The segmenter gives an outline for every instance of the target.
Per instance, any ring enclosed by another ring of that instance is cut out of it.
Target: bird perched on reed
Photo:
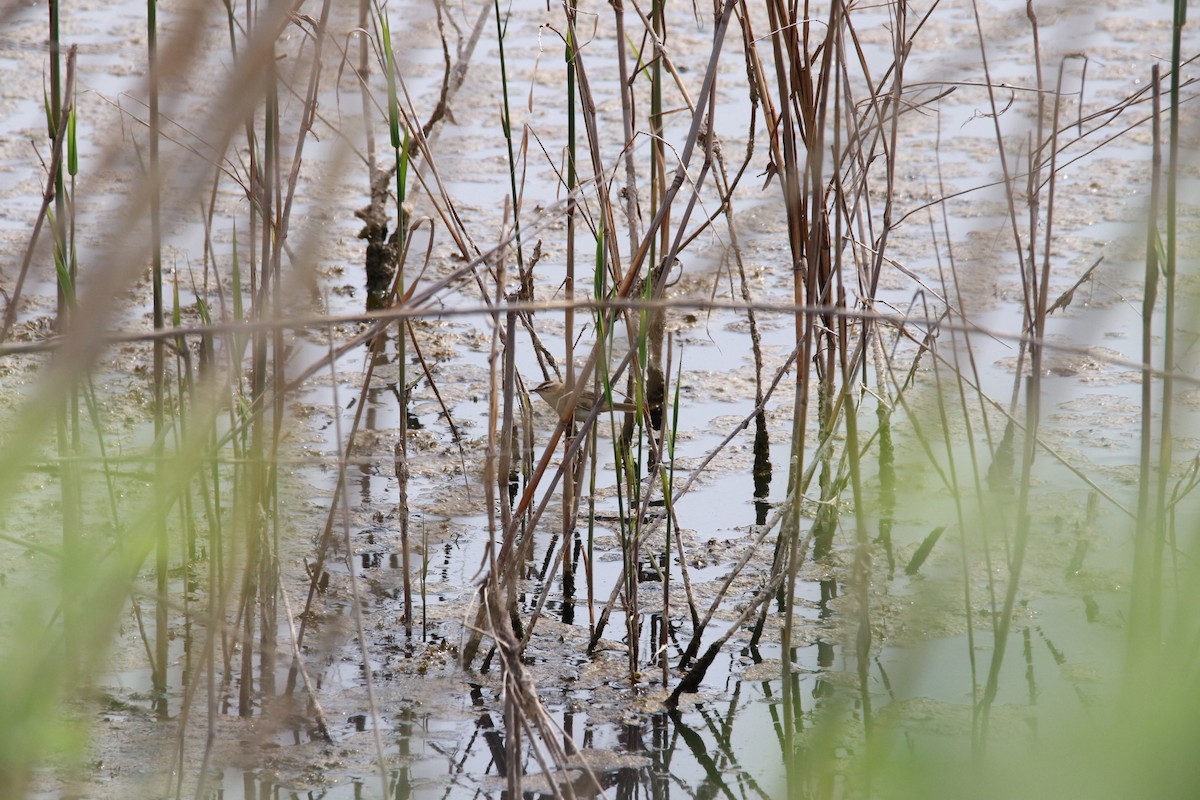
[[[539,396],[562,417],[570,407],[572,397],[566,390],[565,384],[558,380],[548,380],[534,388],[533,392]],[[574,408],[577,413],[589,414],[596,403],[596,397],[593,391],[585,388],[574,393],[577,398]],[[610,405],[602,397],[601,411],[613,410],[619,413],[634,413],[638,410],[635,404],[627,402],[614,402]]]

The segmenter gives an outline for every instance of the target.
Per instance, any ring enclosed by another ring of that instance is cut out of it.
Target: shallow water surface
[[[787,507],[795,416],[795,330],[787,219],[761,119],[730,217],[682,253],[669,316],[674,452],[658,470],[641,450],[648,536],[623,584],[631,486],[615,470],[621,417],[598,419],[598,454],[581,513],[564,543],[561,490],[547,491],[561,448],[533,499],[547,508],[528,538],[512,598],[515,616],[534,627],[519,662],[544,711],[543,734],[520,730],[524,795],[551,796],[545,753],[560,748],[575,796],[785,796],[785,760],[816,758],[828,719],[841,719],[840,759],[870,724],[896,725],[916,750],[942,737],[967,750],[975,731],[1015,529],[1011,497],[988,494],[982,483],[1008,419],[1023,420],[1024,402],[1012,404],[1024,300],[971,4],[942,3],[913,35],[885,268],[869,305],[889,318],[856,395],[861,442],[877,434],[876,404],[891,406],[898,502],[882,535],[878,451],[861,458],[868,576],[856,559],[853,493],[823,495],[817,475],[800,506],[801,533],[831,509],[839,519],[831,548],[798,566],[789,603],[779,588],[760,615],[738,620],[772,574],[776,537],[754,546],[763,525]],[[279,584],[278,608],[218,604],[213,588],[267,575],[207,576],[211,539],[185,560],[174,556],[167,697],[158,710],[145,657],[157,635],[149,566],[94,685],[103,708],[79,701],[95,732],[83,795],[56,769],[39,772],[32,796],[261,798],[506,797],[506,748],[514,733],[506,666],[488,638],[470,665],[460,663],[499,544],[502,499],[485,492],[491,387],[503,375],[492,315],[454,313],[483,303],[473,279],[453,280],[412,324],[420,356],[391,333],[382,349],[350,348],[329,367],[325,356],[364,328],[363,244],[354,212],[368,202],[365,131],[387,161],[386,84],[374,64],[367,122],[351,68],[358,22],[349,7],[333,13],[312,143],[297,185],[281,311],[344,318],[338,325],[289,326],[278,370],[292,386],[274,455],[279,466],[270,533]],[[1149,168],[1145,118],[1079,130],[1147,82],[1151,56],[1169,45],[1166,4],[1057,4],[1038,9],[1044,69],[1064,72],[1062,119],[1082,120],[1059,154],[1050,297],[1075,294],[1050,320],[1027,562],[994,702],[1000,732],[1086,709],[1109,690],[1122,646],[1140,417],[1141,283],[1138,242]],[[430,133],[432,158],[415,164],[410,205],[417,290],[462,267],[461,247],[446,230],[446,197],[481,252],[493,247],[513,218],[495,21],[486,18],[447,122]],[[223,179],[205,184],[212,220],[192,210],[168,217],[165,250],[181,305],[198,325],[200,303],[228,322],[231,262],[248,271],[255,245],[238,210],[250,148],[215,157],[205,149],[221,128],[203,115],[234,68],[223,15],[194,37],[213,85],[192,74],[169,96],[171,157],[222,163]],[[523,1],[505,9],[504,60],[522,163],[523,248],[544,250],[532,283],[536,302],[562,302],[567,247],[561,176],[566,136],[560,9]],[[142,6],[121,3],[66,11],[79,52],[81,126],[88,129],[81,186],[84,255],[109,253],[104,227],[118,217],[144,144]],[[42,141],[43,22],[26,8],[9,17],[0,55],[27,79],[5,83],[0,158],[7,208],[0,222],[6,264],[18,264],[41,197],[40,174],[20,140]],[[1011,170],[1026,170],[1037,110],[1026,3],[983,4],[982,27]],[[588,64],[612,191],[625,187],[615,32],[609,3],[581,10]],[[436,105],[444,77],[435,3],[389,5],[406,96],[423,117]],[[145,387],[150,351],[132,346],[102,359],[97,380],[114,443],[145,448],[154,436]],[[735,170],[747,149],[751,119],[741,34],[732,32],[719,66],[712,135]],[[695,101],[709,60],[713,20],[679,10],[666,49]],[[762,338],[764,387],[784,374],[766,405],[767,449],[754,452],[755,367],[734,257],[735,235]],[[588,309],[568,332],[561,309],[543,307],[528,319],[561,366],[569,338],[581,360],[597,337]],[[21,334],[34,341],[54,312],[54,273],[43,245],[20,305]],[[695,628],[695,615],[717,607],[697,651],[728,635],[695,691],[666,707]],[[877,78],[891,60],[892,5],[856,16],[856,45]],[[558,419],[534,397],[527,410],[515,496],[525,491]],[[872,295],[854,268],[868,263],[880,230],[839,230],[847,303]],[[590,295],[597,212],[589,194],[580,204],[578,291]],[[244,614],[264,620],[254,635],[280,644],[257,668],[239,667]],[[276,56],[286,70],[311,57],[305,19],[294,16]],[[544,379],[529,333],[518,325],[510,345],[526,388]],[[117,302],[118,329],[148,329],[143,279]],[[479,11],[450,3],[442,25],[464,54]],[[672,95],[662,136],[676,159],[692,118]],[[295,677],[290,641],[304,623],[301,657],[312,693],[281,691]],[[413,632],[405,634],[403,500],[407,505]],[[395,456],[403,414],[411,475],[401,498]],[[215,492],[196,519],[232,515],[236,502]],[[57,503],[54,483],[29,488],[30,509]],[[847,484],[846,433],[833,432],[834,466]],[[709,177],[697,195],[699,217],[721,204]],[[9,568],[12,585],[45,581],[52,567],[37,562],[30,576]],[[163,31],[178,35],[188,9],[162,8]],[[770,63],[766,17],[753,20],[759,57]],[[669,544],[661,480],[675,488]],[[1191,431],[1199,403],[1181,405],[1177,424]],[[3,377],[5,398],[21,396],[14,366]],[[208,647],[219,647],[226,661],[209,676]],[[306,72],[286,73],[297,105]],[[479,271],[494,295],[495,258]],[[633,146],[645,171],[648,131]],[[630,346],[620,329],[610,367]],[[507,293],[519,266],[506,250]],[[861,665],[854,642],[866,636],[870,653]],[[405,412],[402,380],[415,384]],[[806,458],[821,435],[813,422]]]

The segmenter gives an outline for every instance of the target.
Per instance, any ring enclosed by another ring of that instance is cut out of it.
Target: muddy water
[[[346,491],[347,537],[338,541],[307,655],[334,742],[315,739],[306,709],[263,697],[252,720],[242,720],[228,701],[215,723],[216,760],[206,780],[210,797],[501,797],[504,726],[499,668],[456,663],[488,540],[480,468],[486,431],[490,329],[485,319],[449,315],[420,320],[417,333],[460,437],[457,441],[426,381],[412,399],[410,512],[425,576],[420,626],[411,641],[401,629],[401,565],[392,456],[399,422],[394,348],[378,361]],[[1052,325],[1052,339],[1067,346],[1050,363],[1045,400],[1054,455],[1039,456],[1039,531],[1023,586],[1021,618],[996,698],[1006,724],[1058,713],[1098,692],[1107,660],[1119,647],[1127,548],[1118,523],[1129,504],[1138,407],[1140,218],[1148,171],[1145,125],[1092,150],[1146,112],[1141,107],[1065,150],[1056,209],[1052,293],[1068,291],[1101,256],[1103,261]],[[739,630],[677,714],[663,710],[665,691],[655,664],[629,680],[624,619],[614,614],[599,648],[587,655],[590,614],[583,602],[568,603],[549,566],[562,545],[554,504],[536,538],[518,608],[525,615],[550,594],[525,660],[548,712],[614,796],[727,793],[781,797],[781,658],[790,659],[802,718],[808,726],[856,680],[852,651],[841,647],[854,610],[843,594],[849,530],[826,562],[806,566],[796,593],[802,624],[789,654],[781,653],[776,624],[756,649]],[[1011,395],[1021,293],[995,141],[970,5],[945,2],[918,33],[906,80],[921,103],[954,83],[954,92],[901,118],[903,158],[890,254],[900,267],[885,274],[880,302],[920,320],[934,316],[949,300],[985,331],[971,336],[982,392],[1003,406]],[[961,740],[975,698],[972,660],[986,661],[991,638],[969,638],[963,587],[968,585],[979,633],[986,630],[988,567],[976,558],[963,576],[959,553],[978,554],[987,525],[958,526],[950,495],[914,436],[900,436],[902,502],[893,534],[897,569],[879,572],[871,595],[876,642],[868,687],[875,709],[926,720],[924,735]],[[677,480],[697,479],[677,510],[696,600],[706,607],[765,513],[785,498],[792,399],[784,387],[768,406],[773,474],[765,492],[756,492],[750,429],[701,464],[750,411],[754,377],[745,318],[731,312],[679,312],[670,321],[681,374]],[[1061,4],[1038,9],[1045,65],[1056,73],[1063,53],[1088,53],[1086,81],[1078,60],[1065,60],[1066,118],[1098,114],[1148,81],[1151,53],[1166,52],[1170,25],[1164,4]],[[96,718],[95,771],[88,797],[160,794],[184,696],[185,672],[202,637],[182,616],[172,648],[170,724],[151,720],[140,641],[128,627],[98,683],[111,702]],[[283,565],[285,593],[299,605],[335,479],[338,453],[356,412],[366,353],[354,351],[294,395]],[[439,175],[480,245],[496,240],[509,184],[499,117],[495,23],[489,19],[437,148]],[[565,131],[556,12],[531,1],[513,5],[504,52],[531,140],[524,208],[550,207],[560,198],[554,176]],[[354,314],[363,307],[362,252],[352,211],[365,203],[366,169],[332,143],[313,154],[313,202],[300,201],[294,230],[321,229],[320,302],[329,313]],[[26,140],[40,138],[40,17],[21,9],[8,25],[0,55],[30,80],[5,83],[2,154],[6,210],[0,225],[7,266],[20,251],[41,190]],[[121,124],[115,106],[140,92],[140,5],[116,4],[72,14],[67,38],[80,42],[81,105],[100,130]],[[791,278],[777,184],[762,190],[762,129],[757,150],[735,202],[739,239],[757,300],[787,301]],[[982,8],[992,81],[1009,87],[1000,100],[1010,153],[1026,148],[1033,117],[1031,40],[1024,2]],[[419,108],[432,108],[442,68],[430,3],[394,7],[408,88]],[[745,150],[749,108],[737,43],[721,61],[718,130],[727,155]],[[606,597],[621,574],[617,534],[604,520],[618,514],[613,466],[601,463],[593,571],[598,597]],[[728,293],[727,239],[714,235],[688,254],[675,297]],[[608,6],[599,5],[591,63],[603,126],[620,131]],[[938,459],[970,459],[960,424],[940,431],[928,404],[934,380],[927,360],[912,396],[913,418],[939,446]],[[130,157],[97,132],[94,153],[108,158],[88,191],[91,219],[102,225]],[[670,52],[687,80],[700,81],[712,26],[688,17],[676,25]],[[559,298],[566,234],[552,227],[539,233],[547,256],[538,271],[538,299]],[[767,572],[769,548],[737,583],[704,644],[724,630]],[[761,316],[768,379],[783,366],[792,347],[790,319]],[[337,130],[361,137],[353,84],[344,78],[322,103],[342,114]],[[173,254],[182,265],[201,247],[196,224],[180,219],[171,233]],[[22,320],[31,327],[52,308],[50,276],[40,274]],[[938,525],[948,529],[917,576],[904,576],[903,565]],[[326,352],[320,336],[296,338],[293,365],[297,373]],[[869,59],[886,40],[883,9],[858,30]],[[1089,489],[1068,466],[1082,471],[1114,500],[1097,519],[1087,516]],[[683,613],[669,619],[669,660],[677,664],[691,627]],[[184,785],[195,786],[203,738],[198,727],[186,740]],[[562,353],[562,318],[540,314],[538,332],[555,353]],[[454,246],[440,235],[432,247],[434,272],[454,268]],[[663,618],[650,612],[640,620],[641,653],[650,652]],[[518,367],[528,382],[542,379],[529,348],[519,348]],[[554,425],[549,410],[534,406],[539,447]],[[445,308],[478,303],[467,287],[445,293]],[[448,13],[468,33],[478,12],[457,6]],[[643,581],[643,607],[656,608],[662,584]],[[63,796],[54,776],[45,775],[38,797]],[[966,341],[943,334],[943,353],[965,352]],[[221,29],[203,41],[219,65]],[[958,273],[960,298],[944,281],[951,262]],[[367,642],[357,641],[355,607],[362,612]],[[621,136],[612,135],[606,158],[615,162]],[[383,746],[384,776],[377,767],[376,733]],[[217,247],[232,248],[232,236],[218,230]],[[681,139],[683,114],[666,135]],[[431,213],[418,193],[417,213]]]

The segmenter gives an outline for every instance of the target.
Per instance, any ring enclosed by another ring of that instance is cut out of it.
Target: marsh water
[[[886,342],[890,364],[915,367],[895,438],[899,497],[889,548],[874,540],[870,587],[872,652],[864,688],[855,654],[849,507],[829,553],[802,566],[793,596],[798,622],[786,654],[780,643],[782,605],[774,600],[760,640],[745,626],[734,630],[696,690],[666,707],[692,627],[677,585],[665,620],[653,557],[678,580],[685,565],[696,605],[720,607],[702,645],[726,632],[769,574],[771,547],[756,550],[730,587],[721,584],[788,496],[795,386],[786,377],[766,404],[768,451],[754,453],[755,369],[745,311],[704,305],[711,298],[737,300],[730,234],[713,231],[683,254],[668,320],[679,403],[672,466],[675,483],[694,482],[672,505],[684,552],[640,556],[640,619],[629,627],[619,604],[592,649],[597,610],[622,578],[621,497],[610,451],[600,448],[590,540],[587,513],[564,545],[560,502],[551,502],[532,541],[515,607],[523,618],[545,603],[522,660],[567,752],[586,761],[610,797],[785,797],[782,674],[789,676],[798,728],[818,732],[829,713],[863,726],[863,707],[904,722],[911,745],[967,753],[995,596],[986,519],[960,520],[946,473],[986,471],[991,456],[967,447],[980,428],[937,415],[940,391],[929,341],[942,359],[972,353],[979,396],[1008,409],[1022,327],[1021,287],[972,5],[939,3],[913,37],[893,223],[876,309],[912,322]],[[365,130],[386,151],[386,112],[364,119],[352,68],[335,53],[355,42],[356,10],[334,9],[326,80],[294,207],[290,241],[311,261],[312,279],[291,301],[347,322],[289,331],[288,375],[310,375],[290,394],[278,458],[279,641],[288,641],[300,619],[335,492],[343,492],[303,655],[329,730],[318,736],[310,703],[256,686],[251,715],[237,713],[241,675],[222,680],[214,717],[191,692],[203,679],[207,591],[195,567],[174,562],[166,719],[156,719],[146,655],[154,620],[125,614],[89,698],[61,713],[91,723],[83,788],[52,766],[37,773],[32,797],[200,796],[210,798],[504,797],[506,703],[500,666],[485,658],[459,663],[491,552],[483,466],[489,424],[493,331],[473,284],[454,282],[413,326],[437,394],[421,370],[407,409],[409,549],[419,577],[417,625],[406,635],[395,455],[401,412],[397,343],[351,349],[325,365],[329,350],[359,332],[366,295],[358,210],[369,202]],[[1123,638],[1139,423],[1144,216],[1150,174],[1148,108],[1112,112],[1149,81],[1151,63],[1170,46],[1167,3],[1036,3],[1044,67],[1063,79],[1063,119],[1078,118],[1080,139],[1058,156],[1051,293],[1074,295],[1052,318],[1046,375],[1029,560],[992,716],[997,729],[1049,733],[1056,718],[1082,711],[1106,690]],[[100,253],[137,167],[144,124],[144,4],[100,3],[64,9],[64,42],[78,44],[83,245]],[[448,121],[436,130],[436,179],[483,250],[500,240],[512,210],[507,155],[500,119],[499,49],[492,5],[448,3],[441,10],[460,47],[484,20]],[[3,287],[11,287],[42,193],[43,100],[44,8],[25,5],[8,12],[0,50],[4,71],[1,160]],[[504,61],[526,146],[521,208],[543,212],[562,203],[563,94],[561,8],[520,1],[505,6]],[[761,122],[747,172],[733,200],[737,247],[759,310],[766,381],[793,369],[793,317],[768,309],[792,301],[786,214],[769,172]],[[1036,83],[1026,2],[979,6],[992,83],[1003,95],[1005,136],[1013,154],[1029,149]],[[206,158],[194,119],[228,71],[223,13],[195,32],[184,3],[159,10],[165,42],[193,35],[210,76],[192,75],[166,99],[171,146]],[[150,350],[133,343],[108,350],[97,368],[103,412],[121,448],[144,447],[154,437],[144,388]],[[441,93],[443,54],[435,3],[388,5],[405,94],[427,115]],[[224,264],[239,245],[232,213],[208,224],[192,210],[168,219],[167,254],[184,308],[220,302],[195,279],[208,249]],[[740,38],[720,58],[715,121],[726,159],[741,161],[751,117]],[[592,83],[602,124],[619,152],[621,120],[609,3],[587,9]],[[704,76],[714,29],[710,13],[687,11],[674,24],[668,50],[688,85]],[[541,241],[534,300],[562,300],[564,225],[531,212],[527,242]],[[18,317],[27,340],[36,341],[55,307],[50,267],[32,273]],[[411,252],[429,253],[429,281],[457,269],[456,244],[434,224],[414,230]],[[25,485],[4,532],[25,535],[56,496],[52,479]],[[855,18],[865,60],[884,59],[893,9],[884,4]],[[5,355],[4,403],[18,405],[44,364],[37,355]],[[147,330],[147,310],[137,289],[122,295],[114,330]],[[568,334],[560,309],[535,313],[535,332],[558,355]],[[49,567],[35,556],[4,569],[7,591],[44,580]],[[553,794],[531,749],[521,759],[526,797]],[[516,340],[516,367],[530,388],[544,378],[528,338]],[[595,600],[565,591],[559,561],[590,571]],[[533,450],[540,453],[558,419],[533,397]],[[974,326],[969,340],[935,325],[947,303]],[[1178,429],[1194,430],[1195,386],[1182,382]],[[436,218],[428,164],[412,212]],[[292,661],[285,645],[274,663],[276,687],[287,685]],[[905,567],[938,527],[929,556],[907,575]],[[218,185],[216,208],[238,202],[236,186]],[[639,673],[629,671],[630,630],[645,661]],[[675,147],[685,133],[682,113],[662,134]],[[619,438],[619,424],[600,419],[601,442]],[[353,451],[343,459],[346,437],[361,410]],[[1188,164],[1181,193],[1195,185],[1197,170]]]

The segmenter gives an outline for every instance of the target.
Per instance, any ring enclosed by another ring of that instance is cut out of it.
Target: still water
[[[872,717],[895,720],[912,742],[942,740],[968,754],[1013,523],[956,505],[990,463],[984,416],[1001,436],[1014,383],[1024,299],[1002,170],[1024,174],[1038,126],[1033,30],[1022,2],[972,5],[953,1],[907,16],[911,53],[905,65],[886,263],[872,307],[907,325],[889,327],[879,355],[895,371],[887,399],[875,388],[858,399],[865,437],[874,431],[875,402],[892,404],[899,498],[887,544],[878,530],[878,465],[863,461],[871,524],[868,665],[855,656],[854,515],[844,492],[832,551],[801,566],[789,605],[780,594],[768,603],[761,639],[739,615],[768,579],[774,543],[750,544],[787,499],[793,435],[795,330],[791,318],[764,307],[793,301],[787,218],[760,108],[748,99],[745,41],[775,75],[766,14],[730,28],[717,64],[712,130],[731,169],[748,159],[726,228],[707,232],[685,251],[669,296],[697,304],[672,311],[668,322],[680,399],[671,465],[679,540],[639,552],[636,619],[618,602],[595,648],[588,648],[599,610],[623,579],[619,520],[627,502],[606,443],[620,434],[602,419],[591,530],[586,512],[564,545],[557,499],[532,536],[515,605],[522,619],[542,613],[521,660],[570,767],[557,778],[581,796],[785,796],[785,761],[819,751],[810,733],[834,717],[848,726],[836,746],[851,754]],[[281,620],[298,621],[311,578],[321,584],[303,654],[329,733],[319,736],[313,704],[257,692],[249,720],[236,715],[240,675],[224,679],[217,693],[213,759],[202,756],[210,722],[195,695],[207,631],[190,607],[173,610],[167,723],[149,719],[150,670],[135,658],[154,620],[128,624],[98,685],[111,702],[97,722],[95,796],[175,796],[179,786],[210,798],[504,797],[507,712],[501,666],[484,653],[465,669],[459,662],[491,551],[483,475],[493,340],[489,317],[452,313],[482,302],[471,282],[453,282],[414,327],[437,380],[417,382],[408,411],[410,553],[420,575],[418,623],[409,637],[402,626],[404,570],[395,468],[401,374],[395,337],[376,354],[353,348],[289,395],[289,437],[282,453]],[[1061,4],[1036,6],[1044,86],[1062,80],[1050,297],[1073,297],[1051,320],[1032,526],[1035,534],[993,706],[1000,731],[1079,711],[1104,693],[1121,640],[1139,414],[1141,228],[1150,170],[1144,87],[1170,33],[1167,4]],[[388,6],[405,93],[423,119],[435,108],[445,78],[439,23],[467,70],[408,202],[432,223],[415,230],[411,244],[437,278],[455,269],[457,245],[439,225],[446,197],[484,250],[512,218],[508,144],[503,137],[501,59],[494,8],[402,2]],[[349,7],[333,13],[317,119],[298,184],[291,241],[314,247],[312,296],[327,315],[356,315],[364,307],[362,222],[352,213],[367,202],[366,141],[385,157],[387,115],[375,104],[364,119],[354,72],[357,18]],[[142,129],[144,6],[121,2],[67,10],[64,39],[77,44],[84,162],[82,225],[96,240],[117,212]],[[536,273],[535,300],[563,300],[566,226],[532,221],[561,202],[566,127],[562,8],[521,1],[504,8],[503,64],[523,159],[520,205],[546,254]],[[15,253],[41,196],[37,167],[19,141],[40,137],[41,12],[32,7],[11,13],[0,56],[30,81],[6,86],[1,161],[10,208],[0,221],[7,253]],[[164,97],[173,148],[209,160],[200,122],[222,98],[212,86],[233,69],[223,13],[193,31],[187,8],[163,7],[159,23],[172,47],[194,35],[200,66]],[[607,181],[625,185],[618,39],[610,4],[597,4],[579,16]],[[673,8],[666,52],[689,96],[669,93],[662,133],[673,163],[683,149],[717,30],[709,13]],[[855,10],[846,86],[866,120],[864,83],[882,80],[893,58],[894,5]],[[239,247],[232,212],[211,226],[189,213],[169,220],[169,258],[182,276],[212,247],[220,262]],[[759,312],[764,382],[788,373],[766,405],[767,450],[753,451],[755,364],[744,310],[700,307],[710,298],[738,302],[735,249]],[[686,607],[684,566],[693,602],[719,609],[699,640],[701,650],[729,633],[696,691],[665,707],[696,624]],[[869,256],[884,219],[881,177],[873,172],[861,229],[841,231],[848,302],[869,293],[853,268]],[[321,572],[313,572],[348,430],[363,411],[340,499],[345,512]],[[583,353],[595,330],[567,332],[561,311],[539,311],[532,329],[559,359],[571,334]],[[330,350],[324,335],[302,330],[290,343],[288,374],[303,375]],[[955,369],[976,395],[968,410],[939,418],[936,402]],[[518,758],[526,797],[553,794],[538,756],[545,740]],[[529,335],[515,341],[516,368],[530,387],[543,379]],[[536,461],[557,420],[537,404],[531,417]],[[305,55],[305,20],[281,38],[280,64]],[[183,305],[219,301],[192,281],[178,282]],[[217,208],[237,208],[239,187],[227,180],[213,189]],[[709,176],[695,195],[705,217],[721,204]],[[201,607],[206,591],[182,576],[171,590]],[[1013,180],[1018,226],[1028,227],[1025,178]],[[626,13],[626,47],[646,46],[640,21]],[[807,531],[820,505],[814,480],[800,522]],[[786,654],[779,635],[786,606],[797,622]],[[284,648],[270,671],[282,688],[292,662]],[[53,273],[32,276],[35,296],[53,297]],[[590,260],[597,240],[583,225],[574,243]],[[388,90],[376,64],[367,81],[380,105]],[[631,146],[647,169],[650,133],[641,130]],[[164,780],[154,762],[175,763],[177,747],[183,772]],[[671,576],[671,610],[662,614],[662,572]],[[1190,431],[1198,403],[1188,403],[1176,421]],[[802,746],[786,756],[785,718]],[[132,302],[122,324],[137,325],[146,311]],[[643,659],[630,675],[631,634]],[[848,133],[828,120],[830,147]],[[68,796],[50,780],[41,797]],[[650,101],[638,71],[636,100]],[[793,707],[783,711],[785,671]]]

